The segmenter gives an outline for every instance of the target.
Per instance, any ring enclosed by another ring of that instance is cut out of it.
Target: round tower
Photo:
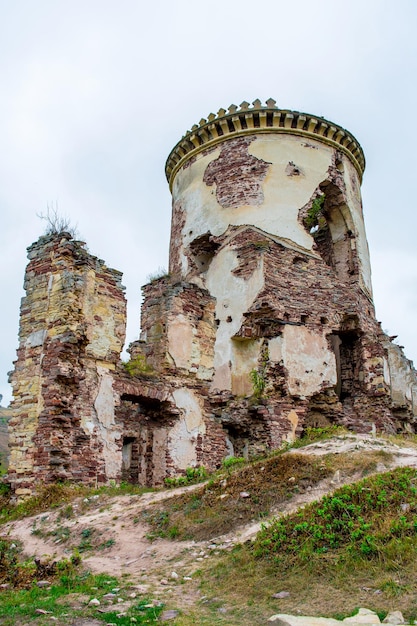
[[[169,155],[166,165],[166,173],[173,196],[173,212],[170,257],[170,273],[186,278],[207,272],[215,247],[208,239],[221,236],[229,227],[237,228],[249,224],[278,239],[314,255],[319,255],[332,267],[343,282],[356,283],[371,298],[370,264],[361,204],[360,186],[365,165],[364,154],[358,142],[350,133],[339,126],[320,117],[277,108],[274,100],[269,99],[263,107],[258,99],[250,106],[244,101],[239,108],[233,105],[226,111],[221,108],[217,115],[211,114],[185,134]]]
[[[370,263],[363,216],[360,189],[365,163],[364,154],[357,140],[345,129],[320,117],[278,108],[274,100],[268,99],[265,106],[258,100],[211,114],[185,134],[168,157],[166,171],[173,199],[170,257],[171,280],[194,285],[208,293],[214,304],[216,325],[212,367],[207,370],[212,392],[219,390],[245,396],[251,395],[257,380],[262,385],[266,384],[281,397],[315,398],[325,390],[341,402],[332,411],[352,412],[353,405],[367,388],[367,393],[386,394],[386,382],[382,376],[384,349],[380,346],[372,299]],[[171,337],[175,339],[178,322],[174,316],[169,324]]]

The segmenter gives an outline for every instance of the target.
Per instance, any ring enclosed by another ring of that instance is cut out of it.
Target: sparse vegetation
[[[266,375],[267,368],[269,360],[268,348],[265,346],[263,346],[261,352],[258,363],[258,369],[253,369],[250,373],[250,378],[252,383],[253,389],[253,393],[255,398],[259,398],[263,396],[266,386],[267,382]]]
[[[159,266],[157,270],[147,275],[147,281],[150,283],[163,278],[169,278],[170,276],[169,272],[163,267]]]
[[[365,473],[374,470],[380,457],[378,453],[370,453],[364,458],[346,458],[336,455],[329,455],[325,457],[302,457],[296,454],[287,455],[279,454],[243,466],[238,463],[228,467],[226,472],[220,472],[214,476],[203,486],[192,492],[172,498],[161,507],[150,508],[142,515],[151,527],[151,537],[171,537],[171,528],[175,528],[175,538],[202,540],[220,535],[246,523],[262,519],[270,515],[273,509],[296,495],[315,485],[338,469],[349,475],[360,469]],[[248,497],[241,497],[244,492],[248,493]]]
[[[269,250],[270,246],[270,241],[266,240],[261,240],[254,242],[253,246],[254,244],[255,249],[263,251]]]
[[[46,222],[45,235],[49,236],[52,235],[58,235],[66,232],[70,234],[72,238],[78,237],[77,226],[72,226],[70,219],[66,216],[59,213],[57,205],[51,208],[48,204],[46,214],[41,213],[37,214],[37,217]]]
[[[250,373],[250,378],[253,386],[253,390],[254,396],[259,398],[263,395],[266,385],[265,374],[263,371],[259,371],[254,368]]]
[[[303,432],[301,437],[294,442],[291,447],[296,448],[302,447],[314,442],[329,439],[335,436],[349,435],[345,427],[334,424],[323,427],[306,427]]]
[[[148,364],[144,355],[138,354],[135,358],[130,360],[123,363],[124,368],[130,376],[154,376],[155,372],[153,368]]]
[[[323,195],[318,196],[313,200],[312,205],[308,211],[307,210],[307,215],[305,219],[305,225],[309,228],[313,227],[319,223],[319,218],[321,217],[324,204],[325,200],[325,194],[321,194]]]
[[[98,495],[108,496],[127,495],[140,495],[153,489],[123,482],[119,485],[114,484],[95,488],[86,486],[63,483],[58,483],[40,486],[36,495],[16,504],[12,503],[10,487],[6,484],[0,482],[0,524],[37,514],[55,508],[62,507],[59,513],[59,519],[68,519],[74,514],[72,502],[78,498],[83,498],[82,507],[84,509],[93,504]]]
[[[202,466],[197,467],[190,467],[186,468],[184,475],[177,476],[173,477],[169,477],[165,478],[164,482],[167,487],[171,488],[193,484],[200,482],[204,480],[208,477],[207,470]]]

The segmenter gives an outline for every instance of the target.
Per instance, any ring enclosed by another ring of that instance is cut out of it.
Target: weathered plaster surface
[[[203,417],[201,400],[190,390],[183,388],[173,391],[173,397],[176,405],[180,411],[180,417],[178,421],[170,431],[168,447],[170,455],[173,458],[178,469],[184,470],[188,467],[195,466],[197,461],[196,446],[199,437],[203,436],[206,431],[205,423]]]
[[[9,469],[9,477],[18,496],[31,492],[34,481],[79,480],[90,482],[117,475],[120,471],[115,442],[118,437],[111,414],[114,399],[111,393],[110,371],[114,369],[124,342],[125,316],[126,305],[120,280],[121,274],[106,267],[103,262],[88,253],[81,242],[75,242],[68,233],[43,237],[29,248],[29,261],[25,277],[26,296],[22,299],[18,358],[11,379],[14,391],[13,411],[14,417],[11,421],[11,451]]]
[[[349,207],[353,223],[356,236],[356,248],[360,264],[360,270],[359,277],[360,283],[365,292],[372,298],[372,293],[371,270],[369,250],[365,229],[359,179],[358,174],[356,170],[347,157],[343,155],[342,159],[346,189],[347,203]]]
[[[224,208],[237,208],[243,205],[249,205],[254,206],[263,204],[264,198],[262,183],[268,171],[269,164],[262,159],[257,158],[248,152],[249,145],[256,139],[256,136],[233,139],[223,144],[218,158],[211,162],[205,171],[203,180],[208,186],[216,185],[216,201]]]
[[[365,166],[361,149],[342,129],[303,114],[258,109],[248,113],[246,103],[238,116],[229,115],[186,136],[171,161],[169,172],[174,172],[169,274],[144,286],[141,340],[130,345],[131,369],[119,362],[125,336],[126,306],[120,272],[108,268],[67,233],[43,237],[29,248],[25,283],[26,295],[22,302],[17,360],[11,378],[15,397],[10,425],[10,481],[18,497],[31,494],[36,482],[71,480],[95,484],[118,479],[146,485],[162,484],[164,479],[202,464],[210,470],[218,468],[226,455],[256,456],[294,440],[309,425],[342,424],[356,430],[417,431],[417,376],[412,364],[381,330],[373,309],[369,256],[362,210],[359,178]],[[192,156],[183,164],[183,149]],[[213,142],[204,149],[206,138]]]
[[[100,437],[103,443],[103,456],[105,464],[106,476],[110,479],[115,479],[120,472],[121,462],[121,451],[119,443],[121,436],[120,428],[115,421],[115,399],[113,389],[113,378],[108,369],[97,364],[97,373],[99,380],[98,392],[94,404],[98,422],[97,426],[100,432]],[[91,434],[92,421],[86,420],[85,426],[85,430]]]
[[[251,396],[253,392],[253,384],[251,380],[251,371],[257,369],[261,346],[261,339],[255,340],[232,340],[231,344],[232,348],[231,359],[231,389],[232,393],[238,396]]]
[[[401,348],[397,345],[387,341],[386,346],[388,353],[389,380],[391,387],[391,395],[394,406],[401,408],[410,408],[413,415],[417,417],[417,377],[411,361],[406,358]]]
[[[168,350],[170,355],[173,360],[175,366],[179,368],[189,368],[194,360],[199,361],[199,357],[198,353],[193,355],[193,327],[188,318],[182,314],[178,314],[172,319],[168,329]]]
[[[326,338],[321,334],[312,331],[302,326],[293,326],[287,325],[284,329],[282,339],[282,358],[288,373],[288,387],[291,395],[307,397],[319,392],[324,386],[329,387],[335,386],[337,381],[336,363],[334,354],[330,349]],[[279,355],[276,344],[273,351],[277,357]]]
[[[238,331],[243,322],[243,315],[248,309],[264,284],[263,275],[262,260],[249,278],[242,278],[233,274],[233,270],[238,267],[237,251],[226,246],[218,252],[211,264],[207,273],[206,284],[209,291],[216,299],[216,317],[218,324],[215,344],[214,363],[215,372],[211,386],[212,389],[231,390],[234,353],[232,338]]]

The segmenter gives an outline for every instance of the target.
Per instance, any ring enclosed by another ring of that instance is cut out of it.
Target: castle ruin
[[[357,431],[415,432],[417,413],[417,376],[412,364],[384,332],[374,316],[369,255],[359,190],[366,161],[360,146],[350,132],[320,117],[279,109],[271,98],[264,106],[257,100],[211,114],[185,134],[167,158],[166,173],[173,199],[169,273],[144,286],[140,338],[129,347],[130,360],[125,366],[119,358],[125,341],[126,305],[121,273],[109,268],[64,231],[42,237],[28,249],[17,358],[11,378],[14,395],[10,425],[10,461],[8,478],[18,498],[31,494],[39,483],[66,480],[95,484],[124,480],[145,485],[156,485],[195,466],[215,470],[228,455],[255,457],[293,441],[307,427],[338,423]]]

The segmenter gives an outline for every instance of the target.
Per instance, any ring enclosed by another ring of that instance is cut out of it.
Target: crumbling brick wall
[[[219,111],[192,128],[174,148],[165,167],[173,195],[169,274],[143,287],[142,336],[129,347],[131,361],[125,368],[119,360],[125,337],[125,301],[120,272],[108,268],[66,232],[44,237],[30,247],[25,280],[26,297],[22,300],[18,356],[11,379],[14,388],[13,417],[10,421],[10,456],[9,479],[19,498],[32,492],[37,481],[74,480],[88,483],[124,480],[153,486],[198,464],[214,471],[227,455],[251,457],[267,453],[300,436],[305,427],[338,423],[359,431],[415,432],[417,415],[417,376],[412,364],[379,326],[373,306],[370,266],[360,194],[365,155],[349,132],[320,118],[279,109],[271,98],[263,108],[259,101]]]
[[[111,432],[114,423],[108,405],[112,386],[110,374],[118,361],[125,337],[125,301],[120,272],[107,268],[104,262],[89,254],[81,242],[74,241],[68,232],[42,237],[28,249],[29,262],[25,276],[26,296],[22,299],[18,351],[14,371],[11,376],[14,398],[12,405],[13,417],[10,422],[10,454],[9,478],[18,496],[29,494],[36,481],[48,482],[59,480],[81,480],[85,482],[102,482],[108,479],[111,462],[103,452],[108,443],[115,449],[117,432]],[[110,438],[106,443],[106,432]]]

